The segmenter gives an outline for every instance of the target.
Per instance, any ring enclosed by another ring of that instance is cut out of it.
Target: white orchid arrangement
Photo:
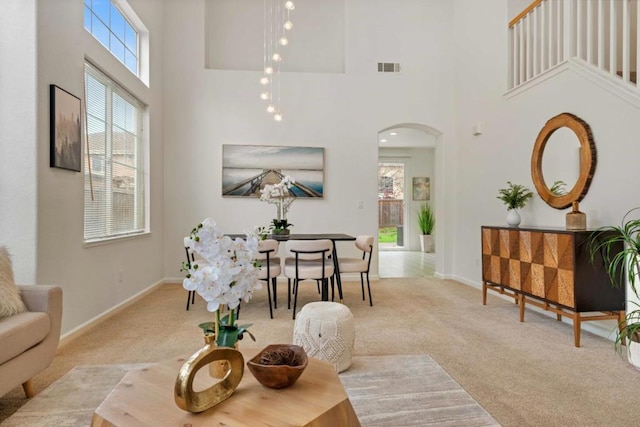
[[[295,179],[288,175],[283,177],[279,183],[275,184],[266,184],[260,191],[261,193],[260,200],[271,204],[275,204],[277,208],[277,216],[272,223],[276,232],[292,225],[287,222],[287,213],[291,204],[292,204],[295,199],[289,191],[295,183]]]
[[[182,266],[187,273],[182,285],[186,290],[195,291],[206,301],[208,311],[216,313],[214,332],[218,346],[233,346],[250,325],[236,325],[235,313],[241,301],[249,302],[254,291],[261,289],[262,285],[258,277],[259,265],[255,262],[258,251],[258,237],[252,232],[246,232],[246,239],[239,238],[233,239],[225,235],[212,218],[206,218],[202,223],[198,224],[184,240],[184,245],[202,258]],[[225,306],[229,309],[229,314],[221,318],[220,313]],[[208,329],[201,325],[206,332]]]

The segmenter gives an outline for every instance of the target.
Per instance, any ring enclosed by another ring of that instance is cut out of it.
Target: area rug
[[[428,355],[410,356],[372,356],[354,357],[352,367],[339,375],[362,426],[500,426],[497,422]],[[129,370],[143,368],[145,364],[123,365],[85,365],[76,367],[28,402],[1,424],[6,427],[21,426],[46,427],[89,426],[94,411]]]

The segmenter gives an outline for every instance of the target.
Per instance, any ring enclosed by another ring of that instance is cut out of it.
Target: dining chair
[[[370,306],[372,306],[372,301],[369,277],[369,273],[373,248],[374,237],[369,235],[361,235],[356,238],[355,245],[358,249],[362,251],[362,258],[339,257],[338,262],[340,274],[345,273],[360,273],[363,302],[365,300],[364,281],[364,275],[366,275],[367,284]],[[332,284],[332,299],[333,297],[333,282]]]
[[[281,259],[275,255],[277,255],[279,248],[279,242],[272,239],[258,241],[258,254],[256,259],[261,264],[258,275],[258,279],[266,281],[268,295],[270,315],[271,319],[273,319],[273,307],[277,308],[277,278],[281,273]],[[272,304],[272,299],[271,288],[273,288],[273,305]]]
[[[334,273],[334,266],[333,262],[330,258],[333,248],[333,244],[331,240],[325,239],[319,240],[290,240],[286,242],[286,250],[290,255],[285,258],[284,267],[284,275],[289,281],[288,292],[289,302],[292,292],[291,285],[291,279],[293,279],[294,304],[293,309],[293,319],[295,319],[296,313],[299,283],[304,280],[319,280],[322,285],[322,300],[328,300],[328,287],[329,279]]]
[[[186,255],[187,261],[187,266],[190,270],[193,262],[195,261],[195,257],[193,252],[188,249],[190,248],[186,247],[185,248]],[[195,302],[195,297],[196,291],[194,290],[192,291],[188,291],[186,310],[187,311],[189,310],[190,304],[194,304]]]

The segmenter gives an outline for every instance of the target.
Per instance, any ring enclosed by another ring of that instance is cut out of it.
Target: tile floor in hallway
[[[379,277],[384,278],[413,277],[418,277],[433,276],[435,269],[435,253],[425,253],[418,251],[405,251],[393,250],[389,251],[381,250],[379,253]]]

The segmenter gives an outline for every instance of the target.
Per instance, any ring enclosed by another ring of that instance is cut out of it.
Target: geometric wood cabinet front
[[[612,287],[601,257],[596,256],[591,263],[588,241],[592,231],[575,231],[534,227],[520,228],[493,226],[481,226],[482,240],[483,305],[487,303],[487,289],[514,297],[520,306],[520,322],[524,321],[525,305],[529,304],[556,313],[558,321],[563,316],[573,318],[574,343],[576,347],[580,346],[581,321],[616,319],[622,330],[625,311],[625,289]],[[622,250],[622,245],[615,245],[612,250],[612,255]]]

